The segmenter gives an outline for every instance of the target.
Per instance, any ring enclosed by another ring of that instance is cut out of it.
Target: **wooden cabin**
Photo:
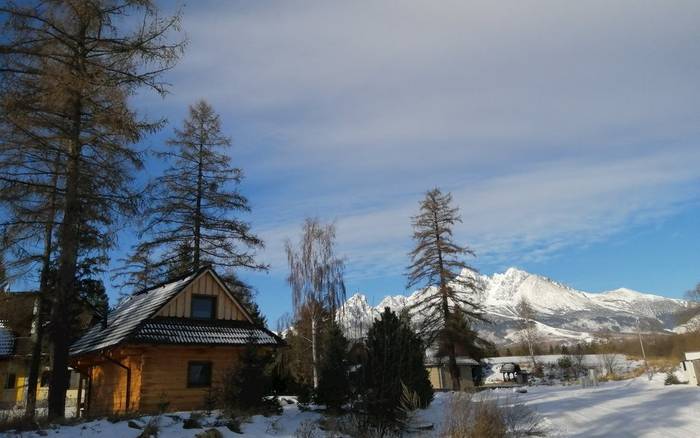
[[[448,358],[439,356],[429,355],[426,358],[425,365],[429,375],[429,379],[432,385],[435,390],[453,390],[452,380],[450,375]],[[468,357],[459,356],[456,358],[460,373],[460,387],[462,390],[475,387],[475,383],[473,375],[473,370],[480,365],[476,360]]]
[[[205,395],[236,362],[243,348],[251,343],[262,348],[275,348],[284,344],[280,338],[265,328],[254,324],[252,318],[213,269],[207,267],[180,279],[133,294],[119,304],[108,316],[106,321],[93,327],[71,347],[72,365],[86,377],[79,394],[85,414],[93,416],[133,411],[144,412],[198,410],[204,408]]]

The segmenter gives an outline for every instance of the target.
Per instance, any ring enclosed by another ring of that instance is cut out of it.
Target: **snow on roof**
[[[278,345],[282,343],[281,339],[265,328],[259,327],[247,321],[219,320],[200,320],[184,318],[158,317],[146,320],[135,332],[130,338],[130,341],[141,343],[164,344],[228,345]]]
[[[11,331],[5,325],[4,321],[0,321],[0,357],[6,357],[12,355],[14,349],[14,345],[15,337]]]
[[[119,304],[117,308],[109,313],[106,328],[103,328],[101,324],[97,324],[91,328],[78,340],[71,347],[70,352],[72,356],[83,354],[113,346],[123,341],[137,329],[142,322],[151,317],[164,305],[181,291],[195,278],[208,269],[206,268],[178,280],[133,294]]]
[[[700,359],[700,352],[685,352],[685,360],[696,360]]]
[[[429,347],[426,351],[425,365],[433,365],[448,364],[449,356],[437,356],[437,350]],[[479,365],[479,362],[467,356],[457,356],[456,359],[458,365],[470,365],[475,366]]]

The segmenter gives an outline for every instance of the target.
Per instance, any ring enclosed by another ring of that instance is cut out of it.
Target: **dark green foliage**
[[[438,356],[447,356],[449,353],[450,344],[454,343],[456,355],[460,356],[466,356],[478,361],[485,357],[493,356],[496,349],[494,344],[480,337],[463,314],[459,313],[453,313],[449,316],[446,327],[440,333],[437,340],[439,345]]]
[[[316,390],[316,402],[320,404],[325,404],[329,410],[338,412],[349,399],[350,389],[348,375],[348,367],[346,358],[347,354],[348,342],[338,324],[332,323],[325,336],[319,374],[319,384]]]
[[[664,382],[665,385],[673,385],[682,383],[680,381],[672,371],[668,371],[666,375]]]
[[[559,367],[560,368],[564,369],[568,369],[572,367],[573,366],[573,362],[570,356],[563,356],[558,359],[557,363]]]
[[[568,355],[569,353],[569,349],[567,345],[562,345],[561,348],[561,354],[564,355]]]
[[[221,387],[221,401],[225,409],[230,413],[246,413],[275,412],[280,409],[276,400],[268,400],[264,397],[269,395],[271,390],[271,381],[268,371],[268,367],[273,360],[272,353],[263,350],[253,344],[251,339],[250,345],[246,346],[242,353],[239,361],[230,369],[224,375]]]
[[[366,351],[367,357],[363,367],[361,386],[362,397],[359,405],[361,409],[376,426],[382,429],[390,428],[401,419],[400,400],[403,392],[402,383],[410,390],[417,393],[422,407],[426,406],[432,401],[433,391],[424,362],[425,348],[421,339],[414,333],[406,319],[401,319],[387,308],[374,323],[368,333],[366,341]]]

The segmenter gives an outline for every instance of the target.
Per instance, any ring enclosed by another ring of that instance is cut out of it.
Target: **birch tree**
[[[540,340],[539,334],[535,320],[536,316],[536,312],[525,297],[521,297],[515,308],[516,314],[518,318],[518,337],[527,350],[530,356],[533,366],[533,370],[536,366],[535,349]]]
[[[294,245],[288,240],[285,246],[290,271],[288,282],[292,290],[292,299],[296,319],[301,318],[303,314],[308,314],[311,321],[311,357],[313,373],[313,385],[315,389],[318,385],[319,373],[318,353],[319,326],[324,314],[331,319],[335,318],[336,312],[346,300],[346,292],[344,280],[344,261],[335,255],[335,227],[331,224],[323,224],[317,219],[306,219],[302,227],[302,234],[298,244]]]
[[[436,188],[427,192],[420,204],[419,214],[412,218],[413,236],[415,247],[410,254],[412,262],[408,268],[408,288],[419,286],[424,288],[419,299],[413,306],[412,311],[418,313],[422,321],[422,331],[430,344],[438,338],[449,359],[449,367],[453,389],[460,390],[460,372],[456,361],[459,336],[452,328],[461,326],[457,321],[461,318],[468,320],[484,320],[478,300],[483,287],[478,280],[477,271],[463,260],[465,256],[475,256],[474,251],[467,246],[461,246],[453,240],[453,226],[461,221],[458,208],[452,205],[452,197],[450,193],[444,194]]]

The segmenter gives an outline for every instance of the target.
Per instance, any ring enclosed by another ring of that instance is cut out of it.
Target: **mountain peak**
[[[504,272],[491,275],[482,275],[469,271],[461,274],[478,279],[484,286],[483,294],[464,296],[465,299],[476,299],[481,303],[486,317],[495,323],[476,327],[495,343],[512,342],[517,331],[516,305],[523,297],[529,301],[537,314],[536,319],[545,336],[554,340],[589,339],[600,331],[612,331],[621,333],[636,332],[637,320],[641,321],[643,331],[667,331],[676,326],[674,314],[686,306],[685,301],[642,293],[626,288],[621,288],[602,293],[591,293],[580,291],[541,275],[533,274],[513,266]],[[343,324],[358,337],[368,329],[374,319],[387,307],[395,311],[399,311],[416,303],[426,291],[421,289],[409,295],[399,295],[387,296],[376,306],[369,305],[364,295],[356,294],[349,298],[344,307],[349,320]],[[419,311],[412,316],[420,321],[421,316]],[[458,293],[467,294],[472,293],[466,290]]]

